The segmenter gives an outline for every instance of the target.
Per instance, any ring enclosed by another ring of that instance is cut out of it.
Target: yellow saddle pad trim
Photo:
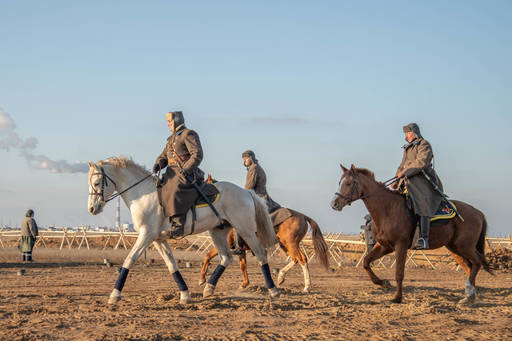
[[[219,200],[220,196],[220,192],[216,184],[212,184],[217,190],[218,191],[216,196],[215,197],[215,198],[212,203],[212,205],[216,203]],[[204,204],[200,204],[195,206],[197,208],[206,207],[209,205],[206,203],[202,203]]]
[[[446,206],[445,206],[449,211],[449,213],[448,214],[438,215],[433,216],[430,220],[431,222],[433,221],[445,219],[451,219],[455,217],[456,216],[456,212],[453,209]],[[450,204],[456,209],[457,209],[454,203],[450,201]]]

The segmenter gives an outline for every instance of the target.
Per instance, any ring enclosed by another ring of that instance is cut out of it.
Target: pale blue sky
[[[339,214],[328,206],[340,176],[339,162],[370,168],[382,180],[392,177],[402,156],[402,125],[416,121],[434,148],[437,170],[450,196],[471,203],[486,213],[492,235],[503,235],[512,231],[508,221],[511,190],[512,143],[509,137],[512,126],[512,43],[512,3],[508,1],[344,1],[244,1],[197,2],[157,1],[145,2],[125,1],[0,1],[0,107],[15,121],[17,134],[23,138],[36,137],[39,143],[33,152],[57,160],[79,161],[98,160],[115,155],[127,155],[150,169],[168,137],[165,111],[183,109],[188,126],[199,132],[206,154],[201,168],[218,178],[244,185],[245,172],[239,154],[253,148],[267,173],[269,194],[281,204],[301,211],[316,219],[324,231],[358,232],[365,211],[361,201]],[[19,223],[28,207],[34,208],[40,225],[113,224],[113,203],[101,216],[91,217],[87,211],[87,180],[85,174],[57,174],[30,168],[17,150],[0,150],[0,224]]]

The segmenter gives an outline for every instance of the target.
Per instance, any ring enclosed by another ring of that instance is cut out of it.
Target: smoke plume
[[[18,151],[22,157],[26,160],[29,166],[35,169],[46,169],[53,173],[76,173],[78,172],[87,173],[89,169],[87,163],[81,162],[70,163],[64,160],[53,160],[44,155],[39,155],[33,154],[39,141],[34,137],[29,137],[25,139],[19,136],[16,130],[16,124],[9,114],[0,108],[0,150],[4,150],[8,151],[12,149]]]

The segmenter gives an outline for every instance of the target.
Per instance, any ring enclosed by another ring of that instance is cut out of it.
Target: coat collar
[[[403,146],[401,147],[405,150],[407,150],[409,147],[418,145],[418,143],[419,145],[422,139],[420,138],[415,138],[415,139],[411,141],[412,142],[406,144]]]

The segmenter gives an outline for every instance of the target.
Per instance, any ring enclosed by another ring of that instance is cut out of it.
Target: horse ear
[[[347,167],[346,169],[340,162],[340,166],[342,170],[344,173],[348,171]]]
[[[350,170],[355,176],[356,173],[356,168],[352,163]]]
[[[89,168],[95,168],[95,166],[94,162],[90,161],[88,163]]]

